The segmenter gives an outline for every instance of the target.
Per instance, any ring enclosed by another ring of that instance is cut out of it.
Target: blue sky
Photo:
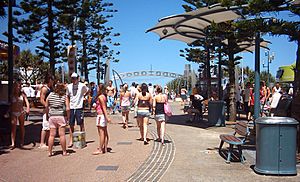
[[[118,57],[121,62],[111,64],[111,68],[120,73],[127,72],[145,70],[149,70],[152,65],[152,70],[156,70],[173,72],[183,74],[184,66],[186,64],[190,64],[185,59],[179,56],[179,50],[187,47],[185,43],[172,40],[167,40],[159,41],[159,37],[153,33],[145,33],[146,30],[156,25],[156,24],[160,18],[171,15],[185,13],[182,7],[183,1],[179,0],[110,0],[108,1],[114,3],[114,8],[118,10],[110,20],[110,25],[114,27],[115,31],[121,33],[120,37],[115,40],[122,44],[117,48],[121,53]],[[295,62],[296,58],[296,42],[288,42],[287,36],[275,37],[264,36],[265,39],[270,41],[273,43],[269,47],[271,52],[275,52],[275,59],[270,66],[270,72],[275,76],[277,68],[282,65],[289,65]],[[167,78],[153,77],[147,78],[143,77],[129,79],[124,81],[131,83],[132,81],[157,83],[162,85],[171,80]],[[244,66],[248,65],[250,68],[254,69],[254,54],[248,53],[242,53]],[[27,48],[34,49],[33,44],[29,44],[25,45],[18,45],[23,49]],[[96,75],[93,71],[90,78],[94,82],[96,79]],[[264,55],[264,50],[261,50],[261,62],[266,58]],[[1,25],[1,33],[7,28]],[[192,63],[192,67],[197,70],[197,65]],[[284,13],[283,17],[290,19],[288,15]],[[1,35],[0,39],[5,40],[6,38]],[[261,70],[265,70],[267,68],[261,68]]]

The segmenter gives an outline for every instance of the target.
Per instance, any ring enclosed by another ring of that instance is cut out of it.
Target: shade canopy
[[[241,17],[232,10],[228,9],[225,7],[215,6],[210,8],[208,7],[200,8],[196,10],[182,14],[165,17],[159,20],[159,23],[154,27],[146,31],[149,32],[153,32],[159,35],[160,40],[165,39],[169,39],[178,40],[189,44],[206,36],[204,29],[209,26],[213,23],[219,23],[234,20]]]
[[[242,48],[242,52],[249,52],[253,53],[255,50],[255,40],[251,40],[253,41],[247,41],[237,42],[237,46],[238,45],[241,50]],[[268,46],[268,44],[271,42],[264,40],[263,39],[260,43],[260,47],[265,49],[269,49]],[[228,39],[226,39],[222,41],[224,44],[228,45]]]

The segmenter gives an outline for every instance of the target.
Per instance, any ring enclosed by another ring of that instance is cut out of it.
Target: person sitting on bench
[[[195,94],[190,96],[191,103],[191,107],[188,109],[187,110],[189,117],[190,115],[189,121],[194,121],[196,118],[196,116],[202,117],[202,101],[205,99],[197,92],[195,93],[193,93]]]

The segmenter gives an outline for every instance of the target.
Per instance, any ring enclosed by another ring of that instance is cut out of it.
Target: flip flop
[[[50,157],[54,156],[54,152],[52,152],[48,154],[48,157]]]
[[[17,147],[14,145],[10,145],[9,148],[11,150],[13,150]]]
[[[42,149],[47,149],[49,147],[46,145],[42,145],[44,146],[40,146],[37,148]]]
[[[66,152],[65,154],[62,154],[62,156],[70,156],[70,153]]]
[[[69,145],[68,144],[68,148],[72,148],[73,146],[73,144]]]
[[[97,155],[102,154],[102,152],[98,150],[94,152],[93,151],[92,155]]]

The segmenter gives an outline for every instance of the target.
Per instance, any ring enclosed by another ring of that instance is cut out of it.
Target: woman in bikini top
[[[26,107],[26,113],[29,114],[30,109],[28,100],[25,94],[21,92],[21,85],[19,82],[15,82],[13,85],[12,103],[11,112],[12,114],[11,119],[11,149],[14,149],[15,147],[16,129],[17,121],[19,121],[20,133],[20,147],[22,148],[23,146],[25,134],[25,129],[24,124],[25,118],[25,114],[23,106],[25,101]]]

